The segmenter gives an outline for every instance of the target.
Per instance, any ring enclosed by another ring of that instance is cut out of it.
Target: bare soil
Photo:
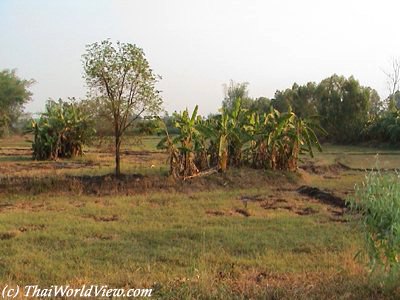
[[[306,195],[313,198],[317,199],[326,204],[331,205],[336,207],[345,208],[347,207],[345,200],[332,194],[328,192],[322,191],[316,187],[312,187],[303,185],[297,189],[297,193],[298,192],[303,195]]]

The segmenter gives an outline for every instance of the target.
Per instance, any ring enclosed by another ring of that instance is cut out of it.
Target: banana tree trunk
[[[218,164],[219,171],[224,172],[227,170],[228,154],[227,150],[223,150],[219,158],[219,166]]]
[[[225,135],[221,135],[219,143],[218,156],[218,167],[219,171],[224,172],[225,172],[227,168],[228,158],[228,143],[227,136]]]

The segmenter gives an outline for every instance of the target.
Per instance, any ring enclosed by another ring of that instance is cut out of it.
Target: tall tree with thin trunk
[[[97,109],[101,111],[100,115],[104,115],[112,121],[115,140],[115,173],[117,177],[121,174],[120,163],[120,151],[123,136],[125,132],[138,118],[144,114],[156,114],[161,110],[162,100],[155,86],[160,77],[154,74],[144,54],[143,50],[135,45],[128,43],[123,43],[117,42],[115,46],[108,39],[99,43],[94,43],[86,46],[86,52],[83,56],[84,75],[89,91],[90,96],[97,102]]]
[[[396,94],[399,90],[400,86],[400,60],[395,58],[393,58],[391,62],[391,69],[388,71],[383,70],[387,78],[387,82],[389,93],[389,95],[387,99],[387,107],[389,111],[396,111],[397,106],[396,99]]]

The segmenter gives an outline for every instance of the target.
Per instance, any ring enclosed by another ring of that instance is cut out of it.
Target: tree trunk
[[[120,168],[120,152],[121,140],[121,136],[118,134],[116,134],[115,137],[115,173],[116,177],[120,177],[121,173]]]

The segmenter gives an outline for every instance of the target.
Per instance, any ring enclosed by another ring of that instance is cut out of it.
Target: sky
[[[347,77],[353,75],[362,85],[374,87],[382,97],[386,97],[388,92],[384,70],[390,70],[391,59],[400,58],[399,17],[400,1],[394,0],[338,0],[334,1],[308,0],[211,0],[125,0],[0,0],[0,69],[17,69],[17,74],[23,78],[37,80],[31,89],[33,93],[32,101],[25,107],[28,112],[43,112],[46,100],[71,97],[85,98],[87,90],[82,76],[83,72],[81,57],[85,52],[85,45],[107,39],[135,44],[143,49],[153,70],[163,78],[157,86],[162,92],[165,109],[170,112],[191,109],[198,103],[200,112],[204,115],[218,110],[224,97],[223,85],[231,80],[249,83],[250,96],[272,98],[276,90],[288,89],[294,82],[301,84],[311,81],[317,82],[335,73]]]

